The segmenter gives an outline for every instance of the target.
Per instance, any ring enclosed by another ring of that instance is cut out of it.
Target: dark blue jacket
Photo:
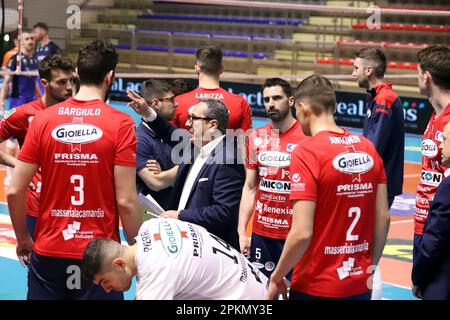
[[[394,196],[402,194],[404,157],[404,142],[405,138],[404,127],[404,116],[402,103],[397,95],[392,89],[392,85],[388,83],[383,83],[368,91],[368,100],[366,108],[367,114],[364,122],[363,135],[369,139],[374,145],[383,161],[387,177],[388,198],[392,200]]]
[[[239,242],[237,230],[240,200],[245,179],[245,170],[237,145],[237,140],[232,137],[226,137],[215,148],[197,176],[187,202],[185,209],[180,211],[179,220],[191,222],[204,227],[210,232],[221,238],[239,251]],[[195,157],[195,152],[189,152],[190,156],[188,160],[180,164],[173,190],[173,200],[168,209],[177,210],[182,190],[191,166]],[[155,121],[148,123],[151,128],[169,140],[177,148],[170,138],[176,128],[159,116]],[[186,160],[186,152],[183,157]]]
[[[438,188],[430,208],[421,242],[417,249],[417,253],[414,259],[412,274],[412,278],[413,284],[419,287],[424,299],[450,299],[450,177],[447,177]]]

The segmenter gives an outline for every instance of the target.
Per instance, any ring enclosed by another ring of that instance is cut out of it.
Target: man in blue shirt
[[[54,42],[49,39],[48,32],[48,27],[46,23],[42,22],[39,22],[34,25],[33,30],[34,35],[37,42],[36,49],[36,55],[39,63],[41,61],[46,57],[61,52],[61,50]],[[44,89],[39,80],[38,82],[39,87],[42,94],[44,93]]]
[[[382,158],[388,180],[388,202],[389,208],[392,206],[395,196],[402,194],[404,157],[404,117],[403,108],[400,99],[392,89],[392,84],[383,81],[387,60],[383,51],[377,48],[365,48],[356,52],[356,58],[354,62],[354,69],[352,74],[360,87],[366,89],[368,93],[368,99],[366,107],[367,116],[364,121],[363,135],[369,139],[374,145]]]
[[[48,28],[47,24],[42,22],[38,22],[38,23],[34,25],[33,32],[37,42],[36,50],[36,54],[39,62],[45,57],[53,54],[60,53],[61,49],[52,41],[49,39],[48,32]]]
[[[355,54],[354,68],[352,74],[357,82],[359,87],[366,89],[368,93],[368,97],[366,107],[367,114],[364,120],[363,131],[363,135],[369,139],[374,145],[383,161],[387,177],[388,206],[389,210],[394,201],[395,196],[402,194],[404,163],[404,141],[405,137],[404,128],[404,116],[402,104],[399,97],[392,89],[392,84],[383,81],[387,63],[386,57],[383,51],[377,48],[364,48],[357,51]],[[374,275],[372,295],[372,300],[380,300],[382,293],[382,282],[379,268],[377,268]]]
[[[13,75],[10,74],[5,76],[3,85],[0,92],[0,108],[3,108],[10,85],[11,85],[11,92],[9,102],[9,109],[11,109],[36,99],[36,96],[41,96],[37,84],[37,76]],[[32,33],[24,30],[21,37],[21,55],[20,53],[21,63],[19,71],[38,71],[38,63],[37,58],[34,52],[34,37]],[[17,65],[17,53],[8,61],[7,70],[12,72],[16,71]]]
[[[169,170],[175,166],[171,156],[172,147],[168,143],[164,142],[163,138],[150,128],[145,122],[141,122],[137,127],[137,138],[138,138],[136,159],[137,163],[137,190],[144,195],[150,194],[160,205],[166,211],[171,198],[172,186],[167,187],[161,184],[159,180],[155,178],[155,173],[150,171],[146,168],[147,160],[156,160],[163,171]],[[147,104],[157,112],[162,117],[169,121],[172,120],[175,114],[176,104],[172,87],[168,83],[157,80],[146,80],[143,85],[141,93]]]

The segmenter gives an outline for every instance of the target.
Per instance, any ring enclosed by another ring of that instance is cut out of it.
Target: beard
[[[368,90],[369,88],[369,82],[368,78],[364,78],[362,79],[358,79],[358,86],[361,88]]]
[[[430,87],[428,83],[426,83],[424,87],[423,87],[419,85],[419,88],[421,95],[428,97],[430,97],[431,93],[431,91]]]
[[[288,115],[290,111],[290,109],[289,109],[285,111],[281,111],[277,109],[274,109],[266,111],[267,116],[274,122],[280,122],[284,120]],[[272,114],[269,114],[269,112],[272,112]]]

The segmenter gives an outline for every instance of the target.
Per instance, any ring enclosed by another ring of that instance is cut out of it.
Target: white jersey
[[[136,291],[136,300],[165,299],[219,299],[230,300],[253,299],[262,299],[266,289],[267,278],[241,254],[221,239],[197,225],[173,219],[151,219],[143,223],[136,238],[137,244],[136,262],[138,273],[138,281]]]

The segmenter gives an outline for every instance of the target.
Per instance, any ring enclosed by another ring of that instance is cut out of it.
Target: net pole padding
[[[21,48],[22,43],[21,36],[22,38],[22,33],[23,13],[23,0],[18,0],[18,51],[16,59],[16,72],[20,72],[21,70],[21,58],[22,46]]]

